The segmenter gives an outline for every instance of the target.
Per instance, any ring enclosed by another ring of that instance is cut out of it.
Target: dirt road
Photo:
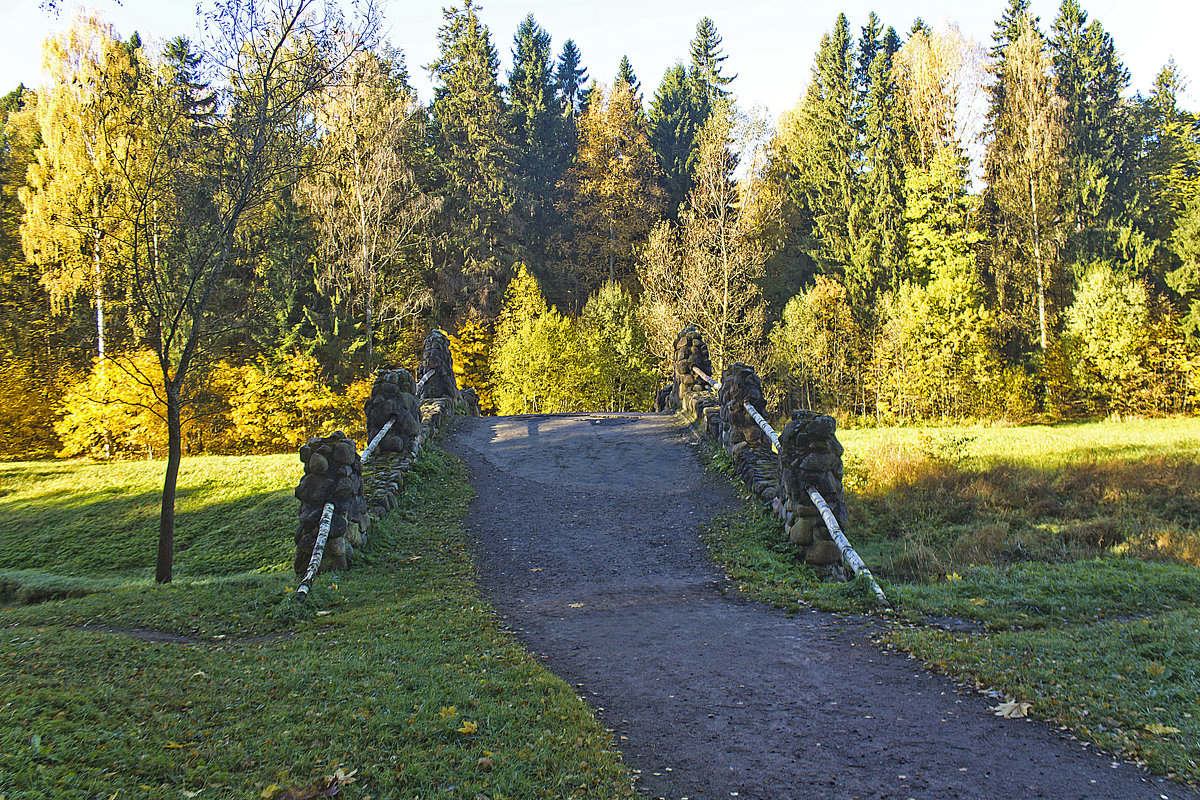
[[[708,561],[698,528],[715,514],[739,503],[724,479],[704,474],[687,429],[669,415],[585,415],[476,418],[461,422],[447,446],[469,464],[478,495],[466,522],[478,538],[482,587],[515,635],[591,704],[632,767],[640,771],[639,785],[648,796],[670,798],[868,798],[948,800],[952,798],[1200,800],[1199,795],[1093,752],[1044,723],[996,718],[987,708],[995,702],[925,671],[918,662],[871,645],[872,621],[808,611],[789,619],[784,613],[733,594],[722,571]]]

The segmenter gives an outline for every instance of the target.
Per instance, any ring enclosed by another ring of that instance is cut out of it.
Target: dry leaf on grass
[[[1148,732],[1156,736],[1161,736],[1171,734],[1177,734],[1182,732],[1180,729],[1158,723],[1147,723],[1142,727]]]
[[[1009,701],[997,705],[988,709],[994,712],[996,716],[1000,716],[1006,718],[1022,718],[1028,716],[1028,713],[1032,706],[1029,702]]]

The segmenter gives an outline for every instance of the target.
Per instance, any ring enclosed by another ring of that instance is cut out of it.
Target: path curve
[[[708,560],[697,530],[706,520],[739,502],[723,479],[704,474],[688,430],[673,416],[583,414],[461,419],[447,447],[468,463],[477,493],[466,523],[478,539],[481,587],[518,638],[589,702],[641,779],[637,785],[649,797],[680,798],[866,798],[950,800],[954,798],[1200,800],[1198,794],[1082,747],[1044,723],[996,718],[984,697],[958,688],[901,654],[882,651],[869,642],[875,623],[860,618],[805,611],[795,617],[733,594],[722,571]]]

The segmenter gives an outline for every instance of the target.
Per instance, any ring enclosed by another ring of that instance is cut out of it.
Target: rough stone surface
[[[510,630],[591,704],[633,768],[641,770],[640,788],[646,797],[724,798],[842,800],[869,798],[876,800],[1024,800],[1035,798],[1106,800],[1200,800],[1199,795],[1085,748],[1043,723],[997,717],[987,709],[997,701],[961,688],[903,656],[871,644],[880,624],[865,618],[804,611],[790,618],[780,610],[738,597],[723,572],[708,561],[698,528],[716,513],[733,509],[738,502],[724,481],[703,472],[686,437],[691,433],[670,415],[586,415],[462,419],[448,446],[467,461],[477,493],[466,523],[478,540],[481,584]]]
[[[419,403],[413,393],[415,386],[411,374],[405,369],[384,369],[378,371],[364,409],[367,425],[368,442],[372,441],[389,420],[395,418],[395,422],[376,448],[375,453],[395,453],[408,454],[413,448],[414,442],[420,431],[420,410]]]
[[[351,525],[363,527],[367,513],[361,462],[354,442],[340,430],[328,437],[313,437],[300,448],[300,455],[305,464],[305,474],[295,490],[295,495],[301,504],[298,514],[299,521],[294,538],[296,548],[293,567],[298,578],[307,571],[317,539],[324,506],[331,501],[334,505],[334,513],[320,571],[343,569],[348,566],[349,553],[344,548],[346,532]]]
[[[785,527],[792,542],[797,545],[806,561],[814,566],[825,567],[832,577],[844,577],[836,547],[818,511],[807,492],[807,486],[816,486],[844,532],[847,526],[847,513],[842,482],[844,475],[842,462],[843,448],[835,436],[836,422],[832,417],[807,410],[795,411],[780,435],[779,466],[782,492],[786,501]]]
[[[448,398],[453,402],[460,401],[460,394],[453,368],[449,337],[442,330],[435,330],[427,337],[424,345],[420,377],[433,370],[434,374],[426,380],[419,393],[420,399]]]

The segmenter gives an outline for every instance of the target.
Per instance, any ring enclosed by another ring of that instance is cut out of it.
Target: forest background
[[[486,410],[502,413],[646,409],[669,373],[669,347],[684,324],[697,324],[712,347],[715,368],[740,360],[760,368],[778,409],[818,408],[862,421],[1055,419],[1196,412],[1200,389],[1200,120],[1180,105],[1184,76],[1168,61],[1148,92],[1133,94],[1113,38],[1073,0],[1064,1],[1050,22],[1030,16],[1027,1],[1009,0],[985,48],[950,26],[903,21],[900,33],[873,14],[857,30],[840,14],[821,41],[803,97],[775,123],[738,108],[721,36],[711,18],[700,18],[688,49],[651,92],[624,58],[609,81],[590,74],[573,40],[554,44],[531,14],[512,36],[512,69],[502,76],[496,43],[473,3],[444,10],[428,104],[419,103],[402,53],[372,38],[336,65],[318,37],[293,47],[282,73],[297,88],[287,112],[270,117],[270,137],[245,138],[246,110],[268,108],[267,70],[234,73],[218,45],[175,38],[156,48],[87,14],[46,45],[47,85],[12,90],[0,108],[0,454],[15,459],[42,455],[153,456],[165,452],[174,413],[186,452],[284,449],[339,426],[354,432],[373,370],[385,365],[416,366],[424,333],[439,325],[452,334],[462,384],[476,387]],[[247,160],[247,142],[270,146],[270,161]],[[972,178],[969,154],[981,153],[981,178]],[[164,164],[193,164],[164,176]]]

